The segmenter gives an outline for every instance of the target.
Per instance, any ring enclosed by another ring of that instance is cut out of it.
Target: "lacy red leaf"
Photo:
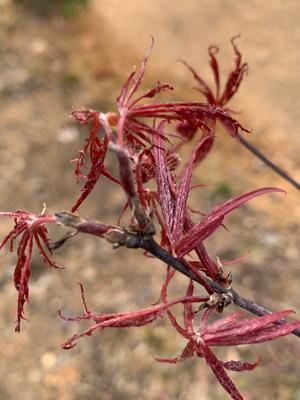
[[[14,227],[4,239],[0,245],[1,250],[6,243],[10,243],[10,251],[13,251],[14,242],[19,236],[20,238],[17,248],[17,260],[14,272],[14,282],[15,286],[18,291],[16,331],[20,331],[21,319],[25,319],[24,314],[24,305],[26,301],[29,302],[30,261],[32,256],[34,241],[46,264],[47,264],[51,267],[60,268],[51,257],[51,251],[49,248],[49,240],[47,236],[47,229],[45,225],[47,223],[56,222],[56,218],[52,215],[36,215],[32,213],[20,210],[13,212],[0,212],[0,216],[7,216],[14,219],[15,223]]]

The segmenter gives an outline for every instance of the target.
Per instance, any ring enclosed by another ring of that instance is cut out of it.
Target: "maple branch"
[[[284,170],[280,167],[275,164],[270,160],[259,150],[252,144],[247,141],[242,135],[238,134],[237,133],[237,137],[241,144],[249,151],[253,154],[264,163],[284,179],[290,183],[295,188],[300,191],[300,183],[298,182],[294,179]]]
[[[109,226],[108,229],[104,229],[103,224],[93,220],[87,220],[68,212],[54,213],[57,221],[66,226],[75,228],[78,232],[90,234],[105,238],[108,242],[112,243],[115,249],[121,246],[133,249],[142,248],[171,267],[196,282],[200,283],[198,277],[188,268],[184,262],[175,257],[163,248],[154,240],[152,236],[137,232],[133,232],[117,227],[113,227]],[[273,313],[262,306],[257,304],[252,301],[241,296],[233,288],[223,286],[202,274],[203,280],[213,289],[217,292],[227,296],[225,298],[230,298],[232,303],[256,315],[261,316]],[[66,242],[61,240],[51,244],[51,248],[56,249]],[[300,329],[298,328],[291,332],[296,336],[300,337]],[[279,320],[277,324],[284,324],[286,320]],[[60,246],[56,245],[61,242]],[[69,235],[67,238],[73,237]]]

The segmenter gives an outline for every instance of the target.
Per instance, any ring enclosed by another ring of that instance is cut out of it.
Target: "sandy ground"
[[[190,76],[177,59],[185,59],[210,80],[206,49],[211,43],[221,47],[220,58],[225,74],[232,66],[231,37],[240,32],[239,47],[250,66],[250,72],[232,106],[239,114],[240,122],[253,130],[251,141],[300,181],[299,134],[300,108],[298,100],[300,53],[299,2],[274,0],[263,3],[257,1],[198,1],[160,0],[146,1],[94,0],[87,10],[68,20],[57,14],[47,18],[38,17],[29,9],[24,11],[8,0],[1,0],[0,5],[0,165],[0,210],[28,209],[38,213],[46,201],[49,212],[70,208],[80,189],[73,183],[72,168],[68,162],[82,146],[85,132],[67,117],[72,109],[84,106],[106,111],[112,109],[121,84],[132,66],[140,62],[150,42],[150,35],[155,36],[155,46],[149,64],[145,87],[159,79],[176,87],[171,99],[198,99]],[[163,400],[215,400],[227,398],[202,360],[193,360],[179,366],[159,365],[152,357],[176,355],[183,345],[165,320],[145,328],[108,332],[84,339],[71,351],[60,350],[60,343],[79,328],[59,320],[56,312],[59,308],[69,314],[80,312],[81,307],[77,282],[84,283],[91,309],[103,312],[121,311],[146,306],[156,302],[165,269],[159,262],[145,260],[137,251],[113,251],[109,245],[95,238],[77,237],[57,253],[57,259],[67,268],[59,272],[47,270],[37,254],[33,260],[30,304],[27,308],[28,323],[24,322],[21,334],[14,334],[16,293],[11,280],[15,258],[5,250],[1,255],[0,290],[0,391],[2,400],[80,400],[156,399]],[[194,195],[192,205],[205,210],[233,195],[262,186],[278,186],[287,190],[287,195],[260,197],[227,219],[228,232],[220,230],[208,243],[212,255],[228,259],[249,253],[248,260],[232,267],[235,285],[243,294],[275,310],[290,308],[300,312],[299,287],[299,193],[256,160],[233,140],[220,131],[215,150],[196,172],[195,182],[209,184],[208,188]],[[299,338],[289,337],[267,345],[224,350],[217,353],[227,359],[240,358],[250,361],[260,357],[263,364],[253,372],[232,376],[248,400],[267,399],[298,400],[300,395]],[[80,211],[81,215],[114,223],[125,198],[104,180]],[[12,224],[2,218],[0,232],[2,238]],[[182,278],[178,277],[173,293],[181,293]]]

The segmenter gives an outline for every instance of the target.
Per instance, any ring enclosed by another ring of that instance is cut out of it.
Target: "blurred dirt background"
[[[150,35],[155,36],[155,46],[147,70],[144,88],[158,80],[173,84],[177,90],[161,99],[201,99],[192,88],[194,84],[189,74],[177,60],[184,59],[210,80],[207,47],[213,43],[221,47],[220,60],[225,75],[231,69],[233,59],[230,38],[240,32],[242,36],[237,45],[250,66],[250,73],[230,106],[240,113],[238,117],[243,124],[253,130],[251,141],[300,181],[300,104],[298,99],[300,90],[300,5],[298,0],[245,1],[177,0],[96,0],[92,1],[68,0],[0,0],[0,165],[0,210],[24,209],[39,212],[46,201],[49,212],[69,209],[81,187],[74,185],[70,160],[75,157],[84,140],[85,131],[68,117],[72,108],[89,107],[104,111],[114,110],[114,102],[121,84],[134,64],[138,65],[150,43]],[[15,258],[6,248],[1,254],[0,288],[0,398],[4,400],[111,400],[136,399],[183,400],[215,400],[228,398],[202,360],[195,359],[178,366],[162,365],[153,360],[155,356],[171,356],[179,353],[183,343],[164,319],[144,329],[112,330],[84,339],[71,351],[62,351],[59,345],[81,327],[61,321],[56,314],[59,308],[69,315],[81,313],[81,306],[77,282],[84,283],[90,308],[99,312],[122,311],[150,305],[157,300],[165,271],[160,262],[144,259],[138,251],[112,250],[109,245],[95,238],[77,236],[56,253],[56,257],[67,269],[49,272],[37,254],[33,259],[30,304],[26,309],[30,323],[24,322],[21,334],[14,334],[16,293],[12,283],[12,275]],[[263,165],[221,130],[214,151],[196,171],[195,183],[206,183],[210,187],[196,191],[191,204],[204,211],[234,195],[263,186],[278,186],[287,190],[287,195],[272,195],[258,198],[227,219],[228,232],[221,230],[207,243],[212,255],[226,260],[249,253],[247,260],[232,267],[235,286],[241,293],[274,310],[291,308],[300,313],[299,282],[299,193]],[[252,372],[231,375],[247,400],[267,399],[300,400],[300,341],[294,336],[270,344],[217,351],[225,359],[255,360],[259,356],[262,365]],[[104,179],[80,211],[81,215],[114,223],[124,200],[122,193],[117,193]],[[0,226],[1,239],[13,225],[3,217]],[[173,293],[180,294],[183,278],[178,277]]]

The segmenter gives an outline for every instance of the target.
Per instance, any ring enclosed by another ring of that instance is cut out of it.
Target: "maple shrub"
[[[216,123],[221,122],[231,137],[241,139],[249,132],[234,118],[226,105],[237,91],[248,68],[236,46],[234,37],[232,43],[235,56],[235,67],[229,75],[223,91],[221,90],[219,68],[216,56],[218,49],[215,45],[209,48],[210,65],[214,76],[215,91],[189,65],[185,64],[196,80],[197,88],[205,98],[207,102],[161,102],[151,101],[157,94],[174,90],[170,85],[159,83],[142,94],[136,94],[143,80],[146,64],[152,48],[153,42],[138,71],[132,72],[127,79],[117,99],[117,111],[106,113],[84,109],[71,113],[77,122],[90,127],[83,148],[74,162],[76,182],[84,181],[80,195],[70,208],[70,212],[60,212],[50,215],[44,211],[39,215],[27,211],[1,212],[0,216],[6,216],[14,219],[14,227],[1,243],[1,249],[8,243],[12,252],[17,239],[17,257],[13,280],[18,293],[16,331],[20,331],[21,321],[25,319],[24,306],[29,300],[30,262],[34,245],[49,267],[60,268],[52,257],[53,251],[62,245],[76,233],[95,235],[111,243],[115,248],[122,246],[133,249],[143,249],[145,256],[153,256],[162,261],[166,267],[166,278],[162,285],[159,303],[136,311],[100,314],[90,311],[86,303],[83,286],[80,285],[83,308],[82,316],[69,317],[59,314],[66,321],[92,321],[90,326],[67,340],[61,347],[68,349],[74,347],[80,338],[101,331],[106,328],[138,327],[153,323],[156,319],[166,316],[175,330],[186,340],[186,346],[176,358],[157,358],[161,363],[180,363],[194,356],[204,359],[231,398],[239,400],[243,398],[225,370],[240,371],[252,370],[259,362],[220,361],[213,352],[214,346],[233,346],[266,342],[292,333],[300,337],[300,321],[284,319],[294,311],[272,312],[239,295],[233,288],[232,278],[219,259],[214,260],[209,254],[204,241],[223,225],[225,216],[257,196],[284,191],[274,187],[259,188],[237,196],[215,207],[208,213],[192,218],[188,202],[193,170],[211,151],[215,138]],[[101,176],[109,179],[116,189],[125,191],[127,200],[123,208],[117,225],[109,225],[74,214],[88,197]],[[186,288],[181,298],[169,299],[168,290],[176,271],[186,276]],[[53,223],[73,228],[73,233],[58,241],[50,241],[46,225]],[[178,151],[193,139],[196,144],[186,164],[181,169]],[[233,304],[256,315],[249,318],[238,311],[222,318],[222,309]],[[113,152],[119,169],[119,176],[113,176],[107,167],[107,152]],[[173,305],[182,306],[183,324],[178,321],[177,315],[172,311]],[[121,227],[121,217],[129,212],[131,222],[127,228]],[[195,285],[203,289],[203,296],[193,294]],[[213,313],[215,322],[208,322]]]

